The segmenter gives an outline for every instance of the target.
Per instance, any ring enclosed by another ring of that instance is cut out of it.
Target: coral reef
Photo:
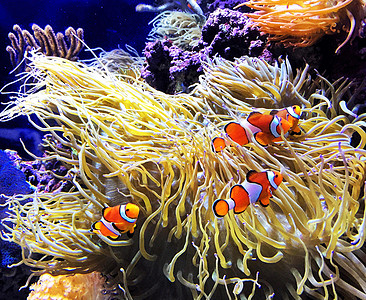
[[[185,51],[175,46],[168,40],[158,41],[147,43],[144,51],[147,64],[141,69],[141,75],[150,85],[163,92],[171,94],[177,93],[182,91],[186,92],[189,90],[189,86],[197,82],[199,77],[202,73],[202,66],[201,61],[205,59],[206,55],[202,52]]]
[[[84,34],[83,29],[79,28],[76,31],[74,28],[70,27],[65,30],[65,34],[59,33],[55,34],[51,26],[48,25],[43,29],[34,23],[32,27],[33,35],[28,30],[22,30],[19,25],[15,24],[13,28],[17,35],[11,32],[10,32],[8,36],[12,45],[6,48],[7,52],[9,53],[11,62],[14,68],[17,68],[18,73],[25,70],[27,61],[25,61],[27,54],[32,48],[43,53],[48,56],[53,56],[62,57],[73,61],[78,60],[77,56],[83,47],[83,38]],[[66,42],[65,37],[66,36],[69,43]]]
[[[270,39],[273,41],[279,41],[284,44],[299,47],[306,47],[313,44],[326,34],[332,34],[342,31],[348,35],[343,42],[338,46],[335,52],[338,52],[343,45],[357,36],[361,27],[361,22],[366,15],[364,0],[320,1],[291,1],[281,2],[269,0],[251,0],[242,4],[258,11],[247,14],[255,25],[259,27],[261,31],[271,35]]]
[[[280,61],[272,66],[260,59],[245,57],[234,62],[218,59],[206,62],[202,79],[193,94],[167,95],[152,88],[142,81],[88,66],[58,58],[37,55],[32,58],[32,66],[40,79],[31,91],[1,113],[0,120],[5,121],[21,114],[35,114],[58,142],[74,151],[76,155],[54,147],[48,159],[56,158],[68,166],[75,188],[73,192],[39,193],[8,198],[12,214],[5,219],[17,226],[8,227],[5,236],[21,245],[24,251],[23,263],[39,269],[37,273],[66,274],[96,271],[107,273],[122,270],[120,285],[127,297],[194,298],[253,297],[261,299],[275,295],[280,298],[300,296],[366,298],[365,254],[361,248],[366,238],[365,197],[361,194],[366,176],[366,133],[359,127],[364,124],[365,114],[351,119],[337,112],[343,89],[337,90],[322,77],[313,82],[305,69],[294,74],[288,61]],[[246,117],[255,107],[264,112],[291,103],[303,106],[304,115],[299,124],[302,130],[301,136],[291,136],[265,148],[255,142],[242,147],[236,145],[218,153],[211,151],[211,139],[221,133],[226,121]],[[231,186],[243,180],[249,170],[269,170],[281,172],[283,180],[267,209],[253,204],[243,214],[230,214],[218,220],[212,212],[213,200],[227,197]],[[115,241],[90,232],[90,225],[101,218],[101,208],[131,202],[139,206],[140,212],[134,239],[121,238]],[[359,145],[352,146],[349,141],[355,131],[361,136]],[[35,257],[36,252],[43,255],[41,259]],[[27,199],[32,202],[20,204]]]
[[[68,170],[64,164],[56,158],[49,158],[47,153],[53,153],[54,149],[58,148],[60,152],[62,151],[72,156],[72,149],[64,146],[54,139],[51,134],[46,134],[40,146],[43,156],[32,161],[24,161],[20,160],[19,165],[20,170],[24,173],[27,181],[35,187],[38,192],[48,192],[69,191],[72,186],[71,182],[72,178],[68,176]]]
[[[231,60],[246,55],[256,57],[264,55],[267,47],[267,36],[260,33],[258,29],[254,27],[252,23],[245,14],[238,11],[234,11],[229,9],[217,9],[214,13],[210,14],[202,29],[202,37],[198,44],[199,48],[204,50],[206,54],[212,57],[217,54],[226,59]]]

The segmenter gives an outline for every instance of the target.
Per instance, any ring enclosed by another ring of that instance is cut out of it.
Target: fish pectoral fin
[[[261,132],[257,132],[254,136],[255,140],[261,145],[263,146],[267,146],[271,143],[273,142],[272,135],[268,134],[265,133],[260,131]]]
[[[259,200],[259,201],[261,205],[261,206],[266,207],[268,206],[270,202],[269,199],[270,201],[270,196],[269,196],[267,197],[266,197],[262,199]]]
[[[113,228],[116,229],[116,230],[121,232],[122,230],[117,226],[121,223],[112,223]]]
[[[272,197],[273,196],[271,187],[269,185],[267,191],[270,196],[268,197]]]
[[[291,128],[290,135],[301,135],[301,128],[299,126],[295,126],[292,130]]]
[[[251,112],[248,116],[247,119],[251,124],[252,120],[254,122],[261,118],[263,115],[262,113],[257,111],[255,111]]]

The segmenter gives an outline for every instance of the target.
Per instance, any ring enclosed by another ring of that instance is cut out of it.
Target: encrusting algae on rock
[[[331,103],[339,103],[336,91],[329,100],[322,89],[308,96],[305,88],[311,80],[305,70],[294,77],[288,61],[281,61],[273,67],[260,60],[246,57],[233,63],[218,60],[207,63],[205,73],[193,94],[167,95],[151,88],[139,78],[124,76],[62,59],[34,55],[30,76],[36,77],[37,83],[28,87],[29,93],[18,94],[12,105],[0,114],[3,122],[19,115],[35,115],[57,142],[71,150],[66,150],[49,141],[52,152],[48,157],[60,160],[69,169],[65,178],[73,182],[74,188],[69,192],[18,195],[8,199],[12,214],[6,219],[14,224],[3,236],[23,246],[23,262],[38,269],[37,273],[66,274],[100,271],[105,274],[114,274],[120,269],[124,278],[119,282],[126,298],[158,296],[201,299],[244,298],[298,297],[305,294],[328,299],[336,295],[366,299],[365,254],[362,249],[366,232],[364,187],[365,175],[366,135],[360,127],[366,115],[360,115],[351,122],[346,116],[335,114]],[[229,120],[244,118],[257,107],[263,114],[286,105],[301,105],[304,113],[299,123],[302,132],[300,136],[288,137],[265,148],[254,141],[242,147],[235,144],[218,153],[211,151],[211,141]],[[211,206],[217,198],[227,199],[231,187],[243,181],[249,170],[261,171],[270,170],[282,173],[283,181],[273,195],[268,207],[250,205],[243,214],[234,215],[231,210],[222,220],[215,217]],[[140,212],[132,239],[123,236],[115,241],[91,232],[91,225],[100,219],[103,207],[129,203],[139,206]],[[349,141],[356,130],[362,138],[358,146],[354,148]],[[244,86],[251,99],[238,98]],[[19,201],[25,198],[33,199],[23,206]],[[213,81],[221,74],[219,85]],[[252,72],[240,72],[244,67]],[[41,260],[35,253],[44,254]],[[215,71],[223,63],[226,67]]]

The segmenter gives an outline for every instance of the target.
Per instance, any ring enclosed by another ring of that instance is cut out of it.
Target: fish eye
[[[125,210],[126,212],[130,210],[128,209]]]
[[[276,178],[279,176],[276,174],[275,177]]]

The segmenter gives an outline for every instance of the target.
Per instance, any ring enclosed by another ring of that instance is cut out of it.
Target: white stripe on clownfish
[[[278,126],[280,125],[280,121],[281,121],[279,117],[278,116],[274,116],[272,121],[270,123],[270,131],[273,136],[277,138],[278,137],[280,137],[280,135],[277,130]]]
[[[300,119],[300,115],[295,112],[292,106],[290,106],[286,108],[287,112],[293,117],[297,119]]]
[[[277,187],[279,186],[275,183],[274,179],[275,177],[275,173],[272,171],[267,171],[266,174],[271,186],[275,189],[279,188]]]
[[[126,205],[121,205],[120,208],[120,214],[122,218],[126,221],[130,223],[135,223],[137,219],[129,218],[126,214]]]

